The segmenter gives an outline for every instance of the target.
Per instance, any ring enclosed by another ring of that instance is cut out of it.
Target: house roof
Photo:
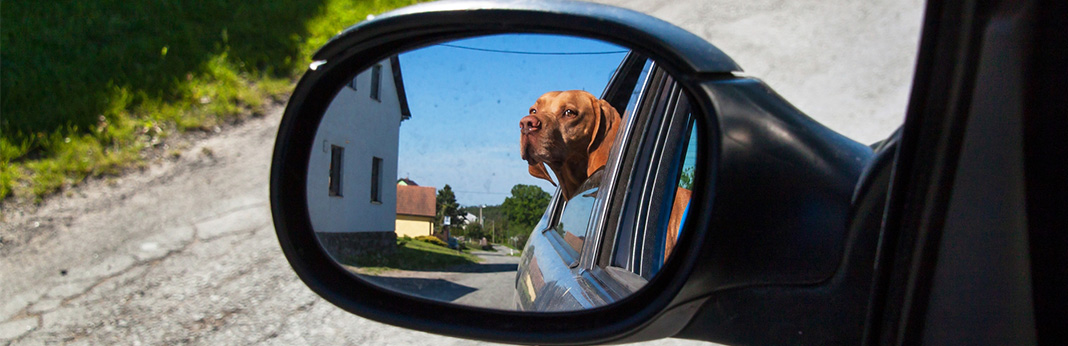
[[[402,179],[398,179],[398,185],[417,186],[419,185],[414,181],[408,178],[400,178]]]
[[[432,187],[415,186],[397,185],[397,214],[401,215],[424,216],[434,217],[436,213],[436,188]]]
[[[393,75],[395,87],[399,103],[401,115],[401,121],[407,120],[411,118],[411,114],[407,100],[405,87],[404,87],[402,74],[398,56],[395,55],[390,57],[391,68]]]

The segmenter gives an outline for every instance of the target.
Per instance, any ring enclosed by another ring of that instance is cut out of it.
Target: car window
[[[610,183],[605,179],[601,179],[606,169],[602,167],[590,176],[576,191],[557,213],[553,220],[551,229],[559,236],[559,240],[574,252],[568,255],[576,257],[582,253],[583,246],[588,235],[592,234],[591,218],[595,212],[596,207],[606,201],[597,198],[597,193],[602,190],[602,183]],[[626,108],[620,112],[622,123],[626,123],[634,112],[638,99],[644,88],[646,80],[653,65],[652,60],[643,58],[641,63],[642,69],[636,74],[637,70],[632,70],[630,76],[620,76],[612,81],[620,84],[610,84],[602,98],[609,99],[621,99],[617,96],[626,95]],[[616,140],[617,147],[624,139],[622,130]]]
[[[629,98],[623,117],[625,119],[630,119],[631,117],[636,111],[637,106],[643,92],[647,92],[649,87],[650,77],[652,75],[653,61],[651,60],[646,60],[638,80]],[[622,239],[623,242],[630,242],[629,234],[620,234],[619,237],[624,237],[628,239]],[[620,134],[623,135],[622,131]]]
[[[631,93],[625,111],[621,114],[625,120],[633,113],[640,95],[649,75],[649,71],[652,66],[652,60],[646,60],[636,85]]]
[[[630,157],[633,173],[624,190],[626,195],[620,205],[623,214],[634,216],[621,219],[613,238],[607,238],[601,245],[603,260],[598,261],[599,265],[620,268],[649,280],[657,273],[676,245],[680,228],[685,219],[685,215],[691,193],[696,161],[695,140],[696,136],[687,96],[670,77],[659,77],[654,73],[653,82],[643,94],[648,97],[638,103],[639,114],[664,121],[651,121],[657,125],[641,131],[640,143],[635,148],[634,156]],[[626,210],[634,210],[630,215]]]
[[[559,219],[553,228],[561,237],[569,247],[580,254],[587,235],[590,218],[596,203],[597,192],[599,191],[603,169],[596,172],[579,188],[579,192],[568,201],[563,210]]]
[[[681,227],[688,216],[690,202],[692,195],[694,175],[696,168],[696,129],[692,125],[692,118],[687,125],[690,129],[689,134],[683,138],[680,146],[682,150],[675,159],[680,162],[676,165],[677,182],[674,187],[673,197],[671,191],[666,191],[670,197],[664,199],[672,201],[667,211],[668,221],[665,227],[658,227],[655,243],[657,244],[655,248],[663,254],[656,256],[657,260],[655,266],[651,268],[650,275],[654,275],[669,257],[677,243],[682,231]]]

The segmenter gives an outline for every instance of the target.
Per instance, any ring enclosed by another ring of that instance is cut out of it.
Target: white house
[[[376,249],[392,249],[396,236],[394,232],[396,216],[397,190],[396,184],[399,129],[400,124],[410,116],[400,71],[399,61],[395,55],[356,75],[350,83],[342,88],[328,107],[319,126],[309,162],[307,194],[310,218],[322,244],[336,256],[346,256]]]

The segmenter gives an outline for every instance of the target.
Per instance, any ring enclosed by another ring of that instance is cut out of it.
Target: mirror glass
[[[394,55],[347,79],[327,109],[317,131],[307,172],[308,207],[312,225],[323,248],[346,269],[371,283],[416,296],[459,304],[506,310],[551,311],[583,309],[611,303],[634,292],[647,282],[670,255],[689,201],[697,141],[685,100],[655,63],[624,47],[592,39],[544,34],[507,34],[475,37],[439,43]],[[670,203],[633,202],[626,212],[622,206],[635,181],[671,181],[656,187],[650,182],[636,188]],[[631,179],[632,167],[651,166],[650,159],[670,163],[652,176]],[[642,221],[623,223],[639,209],[647,211]],[[673,144],[651,157],[651,148],[665,141]],[[647,140],[640,129],[658,131],[660,139]],[[664,125],[648,125],[637,118],[657,119]]]

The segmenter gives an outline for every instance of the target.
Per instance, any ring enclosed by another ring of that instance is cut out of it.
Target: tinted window
[[[599,187],[595,187],[580,192],[568,201],[554,229],[561,236],[565,243],[577,252],[581,253],[582,247],[586,238],[587,230],[592,212],[595,205],[595,197]]]
[[[644,97],[655,97],[639,103],[649,106],[650,116],[657,120],[661,116],[665,117],[663,122],[653,122],[655,126],[645,131],[640,151],[632,160],[635,174],[628,186],[626,200],[622,207],[624,215],[635,215],[622,220],[615,240],[602,246],[613,246],[614,250],[604,264],[625,269],[648,280],[658,272],[677,244],[680,229],[686,218],[687,209],[690,201],[696,163],[696,133],[686,96],[668,79],[653,91],[646,91]]]
[[[657,260],[649,275],[654,275],[670,255],[677,243],[678,238],[681,234],[681,227],[688,216],[689,207],[692,194],[696,161],[696,131],[691,120],[689,135],[683,138],[681,145],[682,151],[675,159],[680,161],[676,172],[678,176],[677,182],[674,187],[674,191],[666,191],[672,202],[667,212],[668,220],[666,227],[658,228],[656,240],[656,251],[661,252],[657,254]]]
[[[648,83],[651,68],[653,63],[652,60],[646,60],[639,78],[631,94],[624,113],[624,118],[629,119],[636,111],[637,103],[640,98],[640,96]],[[618,236],[619,238],[614,241],[618,244],[631,244],[633,235],[629,232],[621,232]],[[629,248],[620,247],[619,251],[626,252],[620,256],[629,256]]]

